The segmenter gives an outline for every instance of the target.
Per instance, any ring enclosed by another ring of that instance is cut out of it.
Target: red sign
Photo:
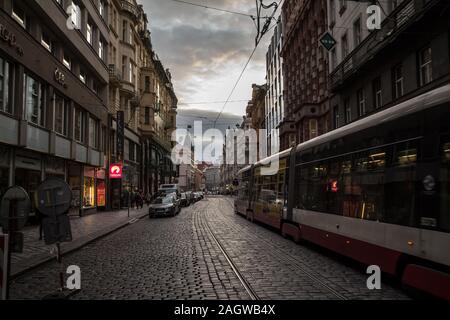
[[[122,164],[111,164],[109,170],[109,175],[111,179],[122,179],[123,168]]]
[[[105,184],[104,182],[100,182],[97,186],[97,206],[100,207],[105,207],[106,203],[106,191]]]
[[[331,191],[335,193],[337,193],[339,189],[338,188],[338,181],[332,181],[331,184]]]

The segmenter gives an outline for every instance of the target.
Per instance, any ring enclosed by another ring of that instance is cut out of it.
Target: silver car
[[[164,197],[159,197],[154,200],[150,205],[149,210],[149,216],[150,218],[158,216],[174,216],[180,213],[180,206],[179,199],[175,195],[171,194]]]

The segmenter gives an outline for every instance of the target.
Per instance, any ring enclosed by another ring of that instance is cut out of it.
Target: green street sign
[[[337,42],[332,35],[328,32],[326,32],[319,40],[319,41],[323,47],[329,51],[330,51],[336,46]]]

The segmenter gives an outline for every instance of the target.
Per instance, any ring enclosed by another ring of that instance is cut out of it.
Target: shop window
[[[11,95],[10,91],[12,87],[11,85],[12,79],[12,66],[9,62],[5,60],[0,57],[0,111],[6,112],[11,114],[13,112],[12,105],[10,97]]]
[[[88,208],[95,207],[95,181],[94,177],[85,177],[84,180],[84,185],[83,202],[83,206],[84,208]]]
[[[28,121],[37,125],[44,126],[45,124],[45,102],[44,85],[39,81],[33,77],[25,73],[24,82],[24,88],[25,98],[24,100],[27,119]]]

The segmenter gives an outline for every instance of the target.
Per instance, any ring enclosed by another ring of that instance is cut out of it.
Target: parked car
[[[204,195],[205,197],[204,192],[199,192],[199,195],[201,199],[204,199]]]
[[[195,192],[194,194],[195,202],[197,202],[201,200],[202,199],[200,193],[199,192]]]
[[[185,192],[190,205],[196,202],[195,201],[194,195],[192,191],[187,191]]]
[[[180,213],[180,201],[175,194],[171,194],[166,196],[157,198],[150,204],[149,211],[149,216],[150,218],[158,216],[174,216]]]
[[[183,207],[187,207],[189,206],[191,202],[190,198],[187,193],[181,193],[180,200],[180,206]]]
[[[159,189],[158,192],[158,196],[162,196],[167,195],[174,193],[178,194],[177,195],[177,198],[181,198],[180,197],[181,192],[179,187],[178,184],[162,184]]]

